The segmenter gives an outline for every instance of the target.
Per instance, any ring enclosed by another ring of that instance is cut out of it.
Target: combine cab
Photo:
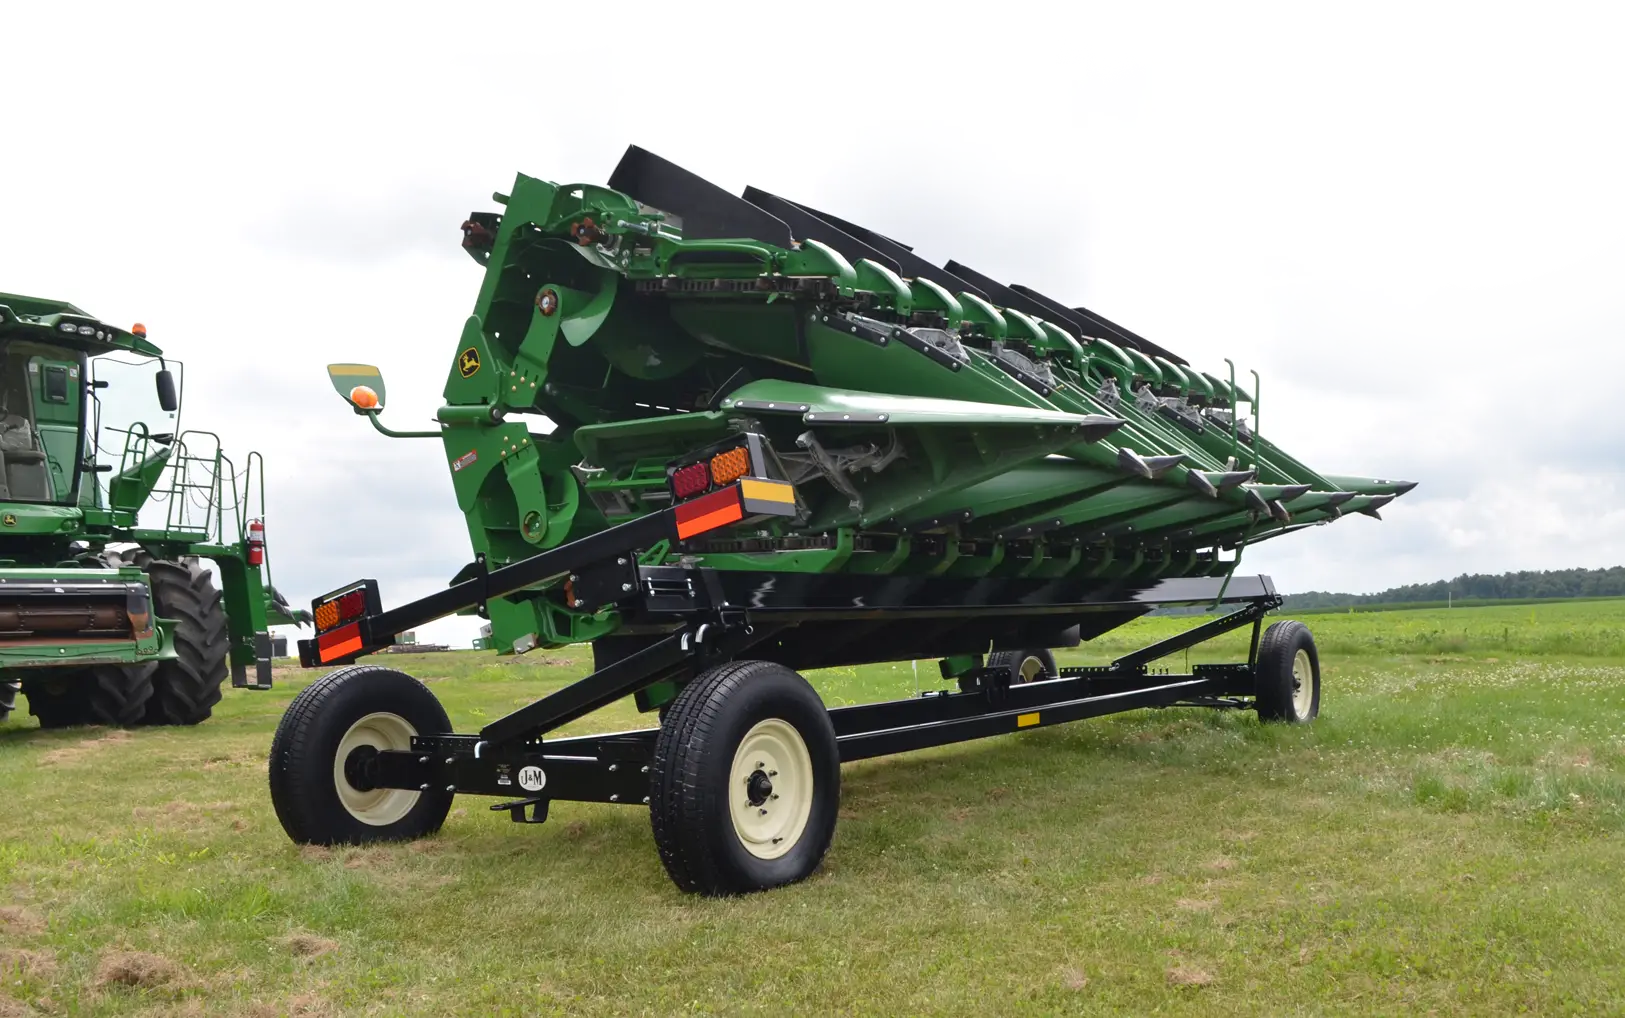
[[[70,304],[0,293],[0,721],[14,709],[19,691],[42,726],[196,724],[209,716],[228,672],[237,687],[270,688],[270,625],[301,623],[309,614],[289,608],[267,583],[261,459],[251,453],[240,478],[210,432],[178,432],[181,364],[166,360],[139,324],[129,331],[102,323]],[[160,524],[142,527],[137,515],[164,516]],[[214,562],[222,582],[219,588],[202,560]]]
[[[484,643],[504,654],[590,641],[595,672],[471,735],[452,735],[433,695],[402,673],[375,667],[342,668],[305,690],[288,711],[272,753],[272,796],[288,833],[305,842],[409,837],[437,828],[457,791],[505,795],[512,818],[537,823],[556,798],[649,804],[662,859],[680,887],[715,894],[799,880],[816,866],[833,831],[840,762],[1149,706],[1247,708],[1270,720],[1309,721],[1319,709],[1319,671],[1312,638],[1298,622],[1261,623],[1280,602],[1268,577],[1234,576],[1245,547],[1339,519],[1373,516],[1412,483],[1314,471],[1259,433],[1259,388],[1202,368],[1090,310],[951,261],[939,266],[885,235],[754,187],[737,196],[634,146],[604,187],[518,177],[500,212],[475,212],[463,225],[463,247],[485,272],[474,310],[452,352],[437,431],[400,433],[379,422],[386,390],[370,365],[330,365],[335,388],[383,434],[438,441],[468,524],[474,559],[442,593],[385,611],[376,583],[358,579],[315,602],[316,638],[300,645],[305,665],[345,664],[390,646],[395,634],[456,611],[488,619]],[[796,669],[937,657],[946,688],[906,700],[826,711]],[[1187,633],[1098,668],[1057,668],[1049,650],[1092,639],[1165,604],[1229,609]],[[1148,665],[1230,629],[1253,627],[1249,660],[1173,676]],[[554,738],[557,728],[626,695],[660,718],[659,727],[601,737]]]

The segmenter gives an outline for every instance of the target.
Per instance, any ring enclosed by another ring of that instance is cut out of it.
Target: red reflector
[[[675,471],[671,479],[674,496],[679,500],[688,498],[704,491],[710,486],[710,477],[705,463],[701,462],[688,465]]]
[[[744,514],[737,486],[733,486],[676,506],[675,515],[679,540],[684,540],[701,533],[741,520]]]
[[[318,637],[319,658],[323,663],[341,658],[361,650],[363,646],[359,626],[353,623],[342,628]]]

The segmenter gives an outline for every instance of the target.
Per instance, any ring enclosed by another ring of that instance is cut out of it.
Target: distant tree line
[[[1285,596],[1285,608],[1296,610],[1417,602],[1444,602],[1451,600],[1535,599],[1625,596],[1625,565],[1602,569],[1575,569],[1511,572],[1499,574],[1463,574],[1453,579],[1397,587],[1367,595],[1312,591]]]

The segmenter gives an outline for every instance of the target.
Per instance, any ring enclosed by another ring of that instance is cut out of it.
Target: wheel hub
[[[370,745],[363,745],[355,748],[345,757],[343,768],[344,778],[352,788],[359,792],[370,792],[376,788],[372,780],[373,765],[378,753],[378,749]]]
[[[754,770],[746,781],[748,802],[752,805],[758,806],[768,801],[773,794],[773,784],[767,773],[761,770]]]
[[[806,828],[814,799],[812,761],[807,745],[795,727],[782,719],[762,720],[745,733],[736,750],[729,780],[729,810],[733,828],[745,850],[760,859],[777,859],[796,846]]]
[[[421,793],[414,790],[378,788],[371,781],[372,762],[380,751],[403,751],[411,749],[411,739],[418,732],[404,717],[388,712],[375,712],[358,719],[341,738],[334,756],[333,769],[334,786],[341,804],[355,819],[370,826],[387,826],[404,818],[418,803]]]

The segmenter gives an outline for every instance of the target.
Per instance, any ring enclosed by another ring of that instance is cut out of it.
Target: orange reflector
[[[719,486],[728,484],[742,477],[749,472],[749,459],[747,450],[742,447],[726,451],[713,457],[710,462],[710,469],[713,482]]]
[[[1033,713],[1021,714],[1016,717],[1018,728],[1038,725],[1040,722],[1040,715],[1037,711]]]
[[[130,331],[135,335],[143,338],[147,336],[147,329],[142,323],[137,323],[132,326]]]
[[[324,663],[335,660],[360,651],[363,645],[358,624],[353,623],[335,631],[318,637],[319,659]]]
[[[704,532],[741,520],[744,514],[738,487],[729,487],[678,505],[675,511],[678,539],[684,540]]]

